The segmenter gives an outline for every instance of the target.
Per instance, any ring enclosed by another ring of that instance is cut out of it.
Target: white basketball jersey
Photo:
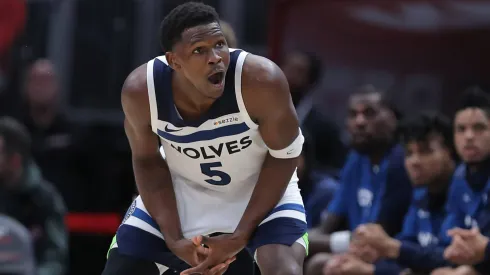
[[[257,126],[248,115],[242,97],[241,89],[242,69],[247,53],[241,50],[230,49],[230,63],[226,76],[223,95],[214,102],[207,113],[202,115],[200,119],[185,122],[178,112],[173,101],[171,78],[173,71],[168,65],[164,55],[147,62],[147,81],[150,104],[152,130],[159,136],[172,177],[183,232],[186,237],[217,232],[232,233],[235,229],[245,210],[258,179],[268,149],[261,137]],[[284,196],[295,196],[294,201],[301,200],[297,186],[297,178],[295,173],[291,182],[294,186],[288,190]],[[138,206],[146,211],[139,197]]]

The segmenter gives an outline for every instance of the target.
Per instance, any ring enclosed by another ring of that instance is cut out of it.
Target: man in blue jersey
[[[391,241],[386,254],[392,258],[396,258],[406,266],[415,267],[419,270],[429,271],[433,270],[434,274],[471,274],[478,271],[485,274],[490,270],[486,261],[476,263],[472,266],[461,266],[455,269],[450,268],[464,262],[451,262],[449,255],[456,252],[449,253],[448,260],[444,258],[444,248],[452,241],[456,245],[457,254],[465,254],[467,251],[460,235],[452,231],[457,228],[469,229],[475,227],[479,227],[482,233],[487,235],[490,228],[490,216],[487,199],[490,188],[488,171],[490,171],[488,161],[490,154],[490,97],[480,90],[470,90],[464,96],[460,107],[456,113],[454,121],[454,133],[455,145],[458,155],[465,162],[456,169],[452,179],[447,201],[446,217],[442,223],[437,245],[425,246],[408,245],[395,241]],[[365,231],[363,235],[369,235]]]
[[[202,3],[188,2],[172,10],[163,20],[161,30],[161,44],[165,53],[134,70],[127,78],[122,90],[122,103],[125,116],[125,129],[131,147],[134,173],[140,195],[129,209],[110,249],[104,275],[140,274],[145,275],[170,274],[223,274],[239,252],[246,248],[253,254],[263,275],[300,275],[308,244],[305,212],[297,184],[295,172],[303,141],[285,77],[281,70],[270,60],[235,49],[229,49],[221,29],[218,16],[213,8]],[[167,160],[162,159],[158,149],[161,143]]]
[[[427,113],[416,116],[403,122],[400,128],[400,141],[405,147],[405,165],[412,183],[415,187],[412,203],[405,218],[402,232],[395,238],[389,237],[379,225],[371,224],[358,226],[354,239],[354,243],[359,243],[370,246],[377,250],[379,256],[385,258],[372,264],[364,262],[351,256],[342,256],[330,263],[326,268],[328,274],[336,272],[340,274],[350,274],[354,271],[359,271],[355,274],[400,274],[404,268],[409,268],[415,272],[422,272],[428,270],[418,270],[418,263],[410,262],[410,256],[403,253],[406,247],[416,246],[427,247],[437,246],[441,225],[446,215],[445,205],[449,186],[456,164],[454,157],[452,126],[448,119],[440,115]]]
[[[354,150],[350,153],[341,173],[340,188],[327,209],[321,225],[309,232],[310,242],[310,253],[319,253],[309,260],[307,270],[309,274],[316,274],[330,257],[329,253],[339,253],[346,252],[350,243],[350,233],[361,224],[375,222],[381,222],[390,233],[396,233],[400,227],[411,199],[411,186],[404,167],[404,155],[403,148],[397,144],[394,134],[397,122],[397,117],[393,107],[387,99],[385,94],[371,86],[366,86],[353,93],[349,100],[349,108],[347,120],[347,128],[352,137],[351,144]],[[351,247],[351,251],[355,254],[365,254],[367,258],[371,253],[360,247]]]
[[[471,252],[474,248],[467,244],[468,237],[473,234],[464,234],[464,229],[475,231],[477,227],[481,233],[487,237],[490,236],[490,211],[488,199],[490,195],[490,96],[478,88],[471,88],[466,92],[461,105],[455,116],[454,123],[454,132],[456,148],[464,163],[458,167],[453,178],[448,204],[449,214],[442,228],[449,233],[444,240],[447,244],[452,243],[446,254],[447,260],[454,260],[456,264],[469,263],[478,271],[485,274],[490,270],[490,262],[482,257],[473,257]],[[477,233],[473,232],[474,237],[469,239],[476,239]],[[482,248],[477,248],[481,255]],[[486,247],[480,243],[479,247]]]

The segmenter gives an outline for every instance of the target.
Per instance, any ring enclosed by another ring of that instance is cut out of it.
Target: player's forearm
[[[234,233],[239,236],[248,240],[257,227],[271,210],[275,207],[282,197],[293,174],[297,165],[297,158],[285,159],[277,159],[268,154],[265,159],[260,173],[259,178],[247,207]]]
[[[159,226],[162,233],[167,243],[173,242],[183,238],[180,220],[178,213],[175,195],[169,170],[165,161],[158,156],[153,158],[133,158],[133,166],[138,190],[147,210]]]

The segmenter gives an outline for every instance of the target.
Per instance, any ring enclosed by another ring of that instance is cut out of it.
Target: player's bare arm
[[[299,125],[295,110],[291,100],[288,83],[281,69],[271,61],[263,57],[249,54],[245,60],[242,76],[242,85],[244,102],[249,115],[259,126],[260,133],[267,147],[272,150],[281,150],[291,145],[299,136]],[[268,153],[264,161],[258,181],[246,210],[234,234],[238,237],[248,240],[259,224],[280,200],[297,166],[297,157],[291,158],[277,158]],[[292,154],[299,155],[302,147],[298,147]]]
[[[243,66],[242,79],[242,94],[247,111],[252,119],[258,124],[261,136],[268,148],[272,150],[281,150],[291,145],[299,136],[299,125],[295,110],[291,100],[287,81],[283,73],[276,64],[265,58],[249,54],[246,58]],[[206,271],[207,267],[216,265],[235,255],[245,247],[255,230],[265,217],[277,204],[283,195],[290,180],[297,166],[297,157],[301,151],[301,146],[291,153],[296,157],[286,158],[275,158],[269,153],[264,160],[257,184],[254,189],[249,203],[234,233],[230,235],[224,235],[212,238],[202,237],[202,242],[210,247],[210,256],[200,265],[185,271],[181,274],[192,274]]]
[[[183,238],[170,174],[168,166],[159,153],[159,145],[158,138],[151,130],[151,122],[146,79],[146,65],[142,65],[131,73],[126,80],[122,90],[122,104],[125,115],[125,131],[129,141],[132,153],[133,169],[138,190],[147,209],[160,227],[167,243],[171,243]]]
[[[146,78],[146,65],[142,65],[131,73],[125,81],[122,91],[122,104],[125,115],[125,129],[130,145],[132,153],[133,168],[137,187],[141,197],[147,209],[159,226],[167,245],[173,252],[191,265],[197,265],[202,258],[197,253],[196,247],[189,240],[185,240],[182,233],[173,186],[168,166],[164,159],[160,156],[158,137],[152,132]]]

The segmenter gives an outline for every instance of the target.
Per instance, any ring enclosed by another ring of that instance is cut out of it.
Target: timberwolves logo
[[[373,193],[369,190],[364,188],[360,188],[362,189],[359,189],[357,195],[358,203],[361,207],[365,208],[366,207],[371,207],[373,198]]]
[[[417,238],[419,243],[422,247],[426,247],[430,245],[437,245],[438,243],[438,239],[432,233],[426,232],[419,232]]]
[[[123,220],[122,223],[126,223],[125,222],[134,212],[136,208],[136,201],[135,199],[127,211]]]

